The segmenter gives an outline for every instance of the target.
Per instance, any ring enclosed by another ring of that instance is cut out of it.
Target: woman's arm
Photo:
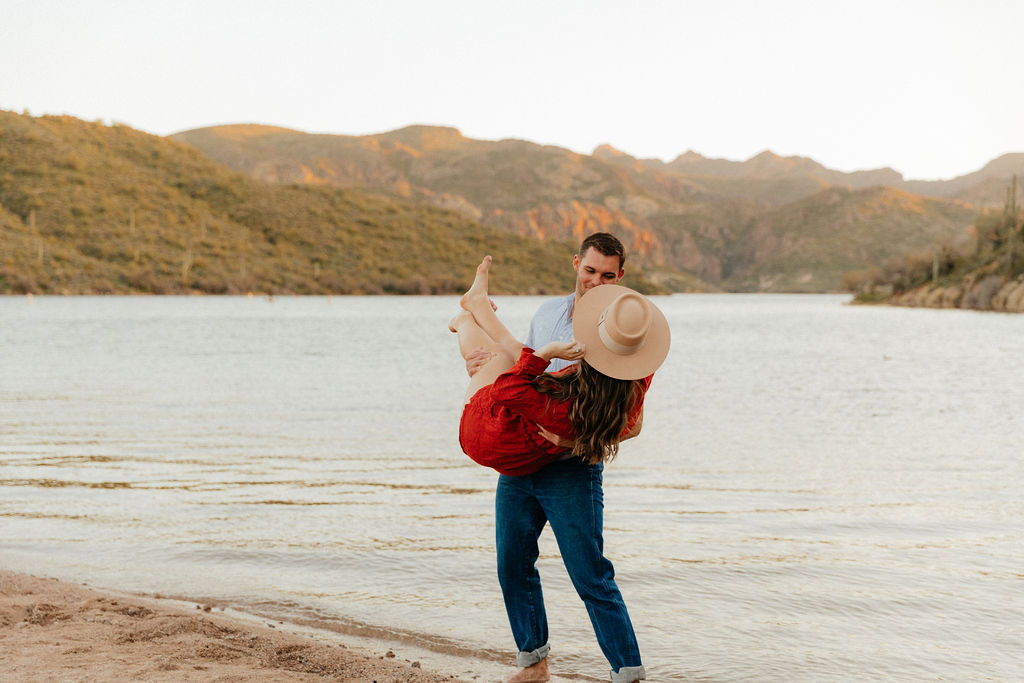
[[[585,351],[585,345],[573,339],[568,342],[563,342],[553,341],[546,344],[538,350],[533,353],[549,362],[554,358],[558,358],[566,360],[577,361],[583,358]]]
[[[552,358],[563,358],[569,360],[577,360],[583,356],[584,346],[574,341],[567,342],[550,342],[536,352],[525,346],[516,364],[507,372],[498,376],[493,385],[491,396],[495,403],[508,408],[534,423],[550,425],[551,417],[548,411],[548,400],[537,391],[533,384],[535,378],[544,372]]]

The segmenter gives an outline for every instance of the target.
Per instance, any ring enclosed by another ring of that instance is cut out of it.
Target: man
[[[635,635],[620,593],[614,581],[614,570],[603,554],[603,516],[602,465],[587,465],[577,458],[564,458],[529,476],[499,476],[496,494],[496,534],[499,578],[508,617],[519,652],[516,659],[521,669],[508,683],[532,683],[550,680],[546,658],[549,651],[548,630],[539,576],[535,564],[539,554],[538,539],[545,526],[550,523],[571,581],[585,604],[601,648],[611,667],[611,680],[615,683],[629,683],[645,678]],[[573,258],[573,267],[577,274],[574,293],[543,303],[532,320],[525,344],[533,350],[551,341],[568,341],[573,338],[572,317],[576,302],[592,287],[617,283],[624,275],[625,250],[619,239],[608,233],[596,233],[586,238]],[[467,369],[471,375],[489,356],[485,354],[467,356]],[[555,359],[547,371],[559,370],[571,363]]]

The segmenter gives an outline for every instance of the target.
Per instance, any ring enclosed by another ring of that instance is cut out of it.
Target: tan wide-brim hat
[[[576,304],[573,316],[573,329],[576,340],[585,344],[584,360],[601,373],[617,379],[640,379],[653,373],[667,357],[670,345],[670,331],[666,317],[648,298],[629,288],[618,285],[607,284],[592,287]]]

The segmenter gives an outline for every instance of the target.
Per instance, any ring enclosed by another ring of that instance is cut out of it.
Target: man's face
[[[573,258],[573,266],[577,273],[576,284],[576,298],[583,296],[592,287],[604,284],[615,284],[624,276],[624,270],[619,267],[619,257],[615,255],[607,256],[590,246],[581,259],[577,253]]]

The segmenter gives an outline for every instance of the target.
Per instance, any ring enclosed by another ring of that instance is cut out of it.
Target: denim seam
[[[529,598],[529,616],[530,620],[531,638],[536,638],[538,642],[541,636],[537,611],[537,598],[535,589],[530,589],[527,594]],[[522,555],[521,576],[525,576],[529,574],[531,570],[536,572],[536,564],[529,562],[525,555]],[[530,479],[531,489],[534,483],[532,475]],[[547,643],[541,643],[539,647],[543,647]]]
[[[529,598],[529,613],[530,619],[531,639],[539,634],[539,626],[537,616],[535,587],[531,587],[527,594]],[[522,567],[524,577],[529,569],[528,563],[524,561]]]
[[[597,522],[598,514],[598,504],[595,494],[595,484],[593,471],[592,469],[588,478],[589,498],[591,502],[590,531],[590,537],[597,546],[598,555],[604,559],[603,547],[597,542],[598,536]],[[611,591],[606,574],[601,577],[601,586],[606,594]],[[599,638],[603,637],[603,633],[598,633],[599,627],[599,623],[591,614],[592,624],[596,634]],[[588,612],[592,611],[589,604]]]

